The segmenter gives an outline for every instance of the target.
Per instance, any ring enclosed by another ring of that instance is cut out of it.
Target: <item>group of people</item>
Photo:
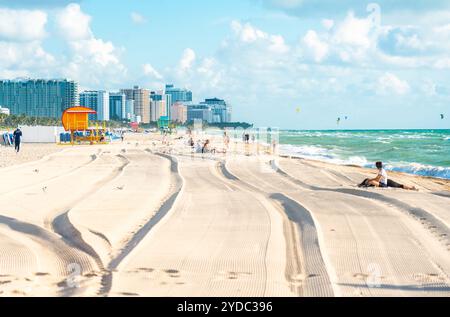
[[[395,188],[409,190],[419,190],[414,186],[412,186],[398,183],[395,181],[389,178],[385,168],[383,162],[376,162],[375,165],[378,171],[377,176],[373,178],[368,178],[363,181],[358,187],[367,187],[390,188]],[[211,143],[209,139],[202,141],[198,140],[195,143],[190,130],[188,130],[189,139],[188,144],[192,149],[194,153],[215,153],[216,149],[211,147]],[[225,131],[223,135],[224,150],[225,152],[229,149],[230,138]],[[244,143],[249,144],[251,138],[250,134],[244,133],[242,137]],[[273,140],[272,145],[274,153],[275,153],[277,143]],[[254,142],[254,135],[252,138],[252,142]]]
[[[212,147],[211,148],[211,143],[209,139],[206,140],[202,142],[201,140],[197,140],[197,142],[196,143],[192,137],[190,137],[188,143],[188,147],[189,145],[192,149],[194,153],[203,153],[201,154],[210,153],[215,153],[216,151],[216,149]]]
[[[255,135],[251,135],[247,133],[245,133],[242,135],[242,139],[244,143],[249,144],[250,142],[251,139],[252,143],[254,143],[256,139]]]

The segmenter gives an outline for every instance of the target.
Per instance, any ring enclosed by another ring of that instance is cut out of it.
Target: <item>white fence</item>
[[[23,135],[22,140],[23,143],[56,143],[59,141],[60,133],[64,133],[65,131],[63,127],[49,126],[20,126]]]

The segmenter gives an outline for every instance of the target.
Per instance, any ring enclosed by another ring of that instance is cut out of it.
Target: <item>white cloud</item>
[[[277,6],[284,9],[290,9],[299,7],[303,2],[303,0],[272,0],[272,3]]]
[[[183,53],[182,57],[179,63],[180,69],[184,72],[189,71],[193,65],[194,61],[195,63],[196,56],[195,51],[190,48],[186,48]]]
[[[139,13],[135,12],[132,12],[130,15],[132,22],[139,25],[140,24],[144,24],[148,21],[147,20],[144,16]]]
[[[379,77],[377,85],[377,93],[382,94],[392,94],[403,95],[409,92],[410,91],[410,87],[407,81],[402,80],[398,78],[398,77],[391,73],[385,73],[385,74],[380,77]]]
[[[90,26],[92,18],[83,12],[79,4],[70,4],[57,13],[56,18],[57,25],[71,51],[67,63],[68,65],[60,70],[64,75],[79,81],[83,83],[87,86],[91,85],[97,87],[102,85],[104,89],[106,84],[122,82],[127,72],[126,68],[121,62],[119,57],[120,52],[111,41],[96,38]]]
[[[284,38],[280,35],[271,35],[269,39],[270,43],[269,46],[269,50],[276,53],[287,53],[290,49],[288,45],[286,45]]]
[[[242,42],[249,43],[257,41],[258,39],[262,39],[267,38],[267,34],[262,31],[258,29],[253,27],[251,24],[247,23],[243,25],[240,22],[236,21],[232,21],[231,24],[233,30],[239,37],[239,38]]]
[[[324,26],[326,30],[331,30],[333,27],[335,23],[334,20],[328,19],[323,19],[322,21],[322,25]]]
[[[47,13],[39,10],[13,10],[0,8],[0,76],[4,78],[14,78],[18,76],[28,76],[33,75],[44,76],[52,67],[55,61],[55,57],[45,51],[42,45],[42,41],[46,35]]]
[[[328,44],[320,40],[316,32],[312,30],[309,30],[305,36],[304,35],[303,41],[307,48],[312,54],[313,58],[315,62],[321,62],[327,55],[329,51],[329,49]]]
[[[367,18],[362,19],[356,18],[352,12],[350,12],[342,23],[338,25],[336,31],[333,36],[333,40],[338,44],[351,45],[351,46],[360,47],[364,49],[368,49],[372,45],[372,40],[370,36],[373,26],[371,19]]]
[[[91,17],[87,14],[83,13],[79,4],[72,3],[67,6],[63,9],[57,14],[57,23],[60,31],[63,37],[69,40],[80,40],[92,38],[93,34],[90,28]]]
[[[162,75],[157,71],[155,69],[152,65],[147,63],[143,65],[143,71],[146,76],[150,76],[155,78],[159,80],[163,79]]]
[[[444,57],[435,61],[433,65],[435,69],[450,69],[450,58]]]
[[[81,59],[89,63],[97,64],[103,67],[111,66],[120,64],[119,59],[115,53],[116,49],[112,43],[108,41],[106,42],[101,39],[92,38],[85,40],[75,41],[69,42],[77,59],[81,60]]]
[[[7,70],[15,69],[20,71],[28,69],[31,70],[35,70],[39,68],[45,68],[51,65],[55,60],[53,56],[45,51],[37,41],[26,43],[2,42],[0,41],[0,58],[0,68]]]
[[[239,21],[231,21],[231,27],[240,42],[247,44],[257,44],[262,46],[275,53],[281,53],[279,54],[287,53],[290,49],[288,45],[286,45],[284,38],[280,35],[275,35],[269,34],[255,27],[249,23],[243,25]]]
[[[425,79],[423,83],[421,88],[424,93],[429,96],[433,96],[437,95],[437,87],[436,83],[429,79]]]
[[[27,41],[43,39],[46,35],[45,28],[47,21],[47,15],[44,11],[36,10],[31,11],[29,10],[13,10],[2,8],[0,8],[0,39],[14,41]]]

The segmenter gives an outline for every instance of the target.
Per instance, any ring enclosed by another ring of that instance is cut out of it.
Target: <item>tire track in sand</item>
[[[287,254],[289,258],[287,259],[286,276],[290,281],[292,286],[297,288],[301,295],[307,294],[309,296],[333,296],[334,292],[331,283],[321,251],[316,227],[313,219],[309,211],[297,202],[280,193],[269,193],[264,191],[259,188],[239,179],[228,170],[224,161],[218,163],[218,168],[226,179],[232,182],[239,183],[254,191],[262,193],[266,197],[270,199],[274,205],[281,205],[281,209],[287,217],[289,222],[295,224],[298,230],[293,230],[288,223],[284,224],[285,237],[287,241]],[[297,244],[301,248],[296,248]]]
[[[102,152],[100,149],[96,154],[94,154],[90,155],[91,160],[87,162],[71,169],[61,174],[56,175],[27,185],[4,192],[0,193],[0,195],[6,195],[11,194],[31,188],[35,186],[44,184],[51,181],[62,178],[75,172],[78,170],[88,166],[94,162],[98,159]],[[48,162],[54,159],[54,158],[50,156],[46,160],[35,162],[31,162],[34,163],[39,164],[43,163]],[[35,169],[38,170],[40,169]]]
[[[111,274],[107,271],[105,266],[100,257],[93,247],[84,240],[81,233],[71,222],[69,216],[70,211],[78,204],[89,197],[93,195],[103,186],[117,178],[123,172],[130,162],[124,155],[116,155],[122,160],[122,164],[106,177],[92,186],[97,189],[90,192],[89,195],[85,195],[82,200],[78,200],[76,204],[72,204],[71,208],[61,213],[52,220],[51,221],[51,227],[53,231],[62,237],[67,244],[78,249],[93,258],[101,271],[101,287],[99,291],[99,295],[103,294],[107,289],[111,288],[112,278]],[[70,295],[74,294],[74,290],[67,290]]]
[[[169,160],[171,164],[170,168],[172,181],[171,190],[165,200],[164,199],[162,204],[151,219],[135,233],[117,256],[113,259],[112,259],[108,265],[108,270],[109,274],[108,278],[109,284],[102,289],[102,295],[106,295],[110,292],[112,285],[113,273],[125,259],[139,244],[147,235],[164,217],[171,209],[179,195],[183,186],[183,181],[179,174],[178,161],[176,158],[166,154],[160,153],[152,153],[159,156]],[[151,153],[151,151],[147,150],[147,152]]]
[[[422,208],[412,206],[395,198],[386,196],[382,194],[355,189],[347,188],[335,188],[337,189],[326,188],[310,185],[289,174],[283,170],[272,160],[270,163],[273,169],[279,174],[305,189],[315,191],[324,191],[333,192],[356,196],[378,201],[389,207],[393,206],[404,213],[410,216],[421,223],[425,230],[429,231],[431,233],[449,250],[450,244],[450,229],[446,224],[429,212]]]

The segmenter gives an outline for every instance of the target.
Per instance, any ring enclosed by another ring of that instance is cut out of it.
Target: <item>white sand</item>
[[[0,189],[0,296],[450,296],[449,217],[449,182],[395,173],[391,175],[395,180],[419,186],[420,192],[386,189],[359,189],[354,185],[372,174],[372,170],[302,160],[281,158],[276,165],[269,165],[272,156],[230,156],[224,165],[223,154],[191,155],[183,140],[172,140],[172,146],[163,145],[155,135],[131,135],[124,141],[106,146],[60,147],[48,145],[26,146],[18,156],[9,149],[1,148]]]
[[[64,147],[53,144],[26,144],[22,143],[20,152],[16,153],[14,146],[6,146],[0,145],[0,168],[11,166],[28,162],[36,161],[56,152],[62,151]]]

